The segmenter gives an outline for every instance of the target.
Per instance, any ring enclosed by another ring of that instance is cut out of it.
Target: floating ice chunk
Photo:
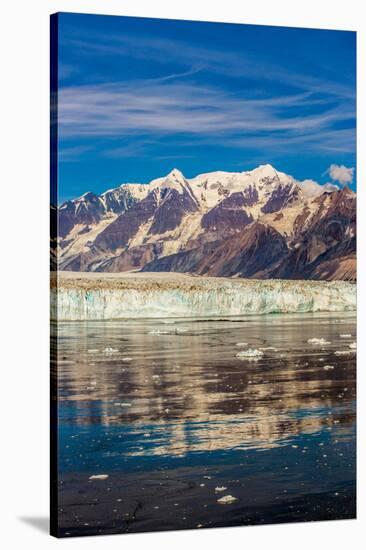
[[[344,355],[348,355],[352,354],[355,350],[337,350],[336,352],[335,350],[335,355],[339,355],[337,356]]]
[[[104,480],[108,478],[110,476],[107,474],[94,474],[96,475],[91,475],[89,478],[89,480]]]
[[[99,352],[99,349],[88,349],[87,352],[90,353],[95,353]]]
[[[277,348],[276,348],[272,346],[267,346],[269,347],[260,347],[259,350],[264,351],[277,351]]]
[[[226,490],[228,488],[224,486],[219,486],[215,488],[215,492],[221,492]]]
[[[349,348],[353,350],[356,350],[357,348],[357,343],[355,342],[351,342],[353,343],[349,344]]]
[[[310,338],[312,339],[308,339],[308,343],[315,345],[324,345],[331,344],[331,342],[326,340],[323,338]]]
[[[340,338],[352,338],[352,335],[350,334],[340,334],[340,336],[339,334]]]
[[[248,346],[248,343],[244,342],[240,342],[236,343],[236,346],[240,347],[244,347]]]
[[[227,495],[223,497],[222,497],[216,501],[220,504],[230,504],[236,501],[237,499],[237,498],[231,495]]]
[[[334,366],[330,365],[324,365],[323,369],[326,370],[333,370],[334,368]]]
[[[237,358],[242,359],[246,359],[259,358],[263,356],[264,352],[258,349],[253,348],[249,348],[248,350],[238,352],[236,355]]]
[[[148,333],[151,335],[166,335],[170,334],[170,332],[165,330],[152,330]]]
[[[105,348],[104,348],[103,352],[107,354],[110,354],[117,353],[120,351],[117,348],[107,347]]]
[[[125,357],[121,359],[123,362],[131,362],[132,360],[132,358],[130,357]]]

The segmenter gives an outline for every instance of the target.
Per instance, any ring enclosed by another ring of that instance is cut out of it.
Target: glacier
[[[120,274],[110,275],[98,273],[74,273],[66,272],[58,276],[51,286],[51,320],[73,321],[147,318],[202,317],[235,316],[253,314],[325,312],[356,311],[356,284],[341,281],[265,280],[235,279],[203,277],[198,277],[172,273],[167,274],[149,273]]]

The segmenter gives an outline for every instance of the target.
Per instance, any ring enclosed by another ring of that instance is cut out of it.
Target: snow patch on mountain
[[[117,214],[108,213],[104,219],[95,224],[91,224],[87,226],[88,231],[85,231],[86,227],[82,224],[75,225],[69,234],[66,243],[69,242],[60,252],[63,257],[70,257],[80,253],[86,253],[89,249],[88,242],[93,242],[98,234],[102,232],[105,228],[117,218]]]

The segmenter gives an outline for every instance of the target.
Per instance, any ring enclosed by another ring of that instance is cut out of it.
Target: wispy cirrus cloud
[[[90,53],[103,57],[108,56],[149,60],[163,65],[168,62],[182,65],[187,67],[187,72],[199,70],[232,78],[244,77],[251,79],[259,79],[263,82],[281,82],[296,88],[314,93],[324,93],[338,98],[355,99],[355,89],[352,83],[332,79],[322,75],[309,74],[300,70],[290,70],[279,64],[258,55],[247,52],[231,50],[224,50],[220,48],[206,48],[189,40],[185,41],[158,36],[144,36],[127,33],[123,35],[112,34],[106,35],[101,33],[93,36],[93,40],[87,35],[79,31],[70,33],[67,39],[68,43],[80,52]]]
[[[72,145],[70,146],[63,146],[59,149],[58,154],[58,159],[63,162],[77,162],[81,156],[94,150],[94,146],[84,145]]]
[[[314,75],[299,71],[294,71],[243,50],[233,51],[199,45],[190,40],[186,41],[159,36],[145,36],[128,33],[114,34],[94,33],[93,40],[79,29],[65,36],[66,43],[78,50],[80,56],[89,55],[115,60],[117,67],[119,58],[150,61],[164,72],[165,64],[181,69],[150,78],[136,75],[125,82],[104,82],[62,88],[60,94],[60,126],[64,136],[94,137],[123,136],[134,134],[165,134],[201,135],[203,140],[211,135],[240,137],[252,133],[261,138],[276,140],[277,136],[268,133],[285,132],[276,143],[281,143],[285,137],[293,144],[297,142],[319,142],[319,132],[325,134],[336,128],[338,137],[343,124],[354,126],[354,87],[346,81],[332,81],[321,75]],[[333,137],[327,135],[322,147],[326,149],[341,149],[347,143],[343,140],[332,144]],[[240,86],[240,93],[235,93],[227,80],[244,78],[253,83]],[[222,76],[220,88],[208,84],[204,76],[210,74],[218,74]],[[271,87],[275,82],[287,87],[287,93],[273,93]],[[258,82],[264,83],[258,90]]]
[[[62,136],[107,136],[154,132],[158,134],[176,133],[209,135],[213,134],[239,134],[243,132],[263,132],[278,131],[299,132],[310,131],[314,133],[322,129],[331,128],[332,124],[351,120],[354,115],[352,108],[340,103],[335,105],[324,98],[319,98],[310,93],[305,93],[271,97],[257,98],[245,97],[212,87],[193,83],[161,82],[147,81],[142,83],[138,82],[103,84],[88,86],[64,87],[60,92],[59,120]],[[316,107],[316,112],[301,113],[301,109],[305,109],[310,106]]]
[[[271,151],[272,154],[282,154],[285,150],[288,155],[297,154],[300,146],[302,149],[302,154],[327,153],[351,153],[355,150],[356,144],[356,137],[353,128],[341,129],[334,129],[324,128],[315,132],[309,128],[305,131],[288,131],[270,132],[266,134],[261,134],[249,133],[242,137],[232,139],[228,138],[226,141],[227,146],[236,147],[246,149],[257,149],[261,148]]]

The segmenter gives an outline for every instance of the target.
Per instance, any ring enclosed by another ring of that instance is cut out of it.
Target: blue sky
[[[147,182],[177,167],[188,177],[204,172],[218,170],[243,171],[268,163],[300,180],[312,179],[325,184],[340,175],[341,184],[346,180],[355,189],[356,144],[355,125],[356,34],[352,32],[305,29],[73,14],[61,13],[59,19],[59,202],[90,191],[99,193],[125,182]],[[341,170],[328,170],[333,164]]]

